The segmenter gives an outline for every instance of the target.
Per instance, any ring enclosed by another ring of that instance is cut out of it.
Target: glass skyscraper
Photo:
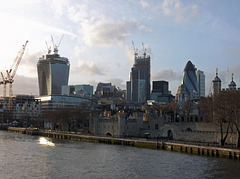
[[[183,74],[182,84],[185,86],[188,93],[191,99],[198,96],[199,89],[198,80],[195,67],[194,66],[191,61],[188,61],[185,67]]]
[[[64,57],[60,57],[60,55],[56,53],[52,54],[48,54],[45,56],[40,57],[37,63],[38,76],[39,88],[39,94],[40,96],[51,95],[61,95],[61,90],[62,86],[67,85],[68,85],[69,71],[70,66],[69,61],[68,59]]]
[[[179,103],[182,103],[188,100],[197,99],[203,97],[205,97],[205,76],[203,71],[199,70],[193,65],[191,61],[188,61],[184,69],[182,81],[182,83],[179,87],[176,96],[176,98]]]
[[[130,77],[130,82],[127,82],[127,92],[128,100],[129,102],[138,103],[144,103],[148,100],[150,99],[150,56],[146,56],[146,54],[142,55],[144,56],[135,56],[135,62],[131,70]]]

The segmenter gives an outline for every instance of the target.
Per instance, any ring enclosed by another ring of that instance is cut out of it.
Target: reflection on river
[[[218,158],[207,157],[167,151],[136,148],[132,147],[117,145],[112,145],[74,141],[62,140],[12,133],[0,131],[0,168],[1,178],[88,178],[172,178],[240,178],[240,161]]]

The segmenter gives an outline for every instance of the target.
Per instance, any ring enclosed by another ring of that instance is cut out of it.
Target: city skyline
[[[59,48],[59,54],[63,57],[67,57],[71,63],[69,79],[69,85],[80,84],[91,84],[95,89],[98,82],[109,82],[122,89],[126,89],[126,83],[129,79],[129,73],[134,61],[133,41],[140,54],[143,42],[148,54],[151,54],[151,81],[168,80],[171,93],[176,96],[177,87],[180,85],[184,66],[190,59],[196,67],[204,71],[206,78],[206,95],[208,95],[211,86],[211,82],[214,78],[216,69],[218,67],[223,89],[227,87],[231,80],[231,74],[234,73],[234,80],[239,88],[240,84],[240,26],[238,9],[240,1],[209,1],[199,0],[190,2],[178,0],[146,1],[142,0],[114,1],[50,1],[46,0],[32,1],[10,1],[1,4],[0,11],[0,17],[2,24],[0,36],[2,40],[1,47],[1,70],[9,68],[23,43],[29,39],[28,46],[18,69],[13,87],[14,94],[38,94],[37,65],[38,58],[47,53],[45,41],[51,46],[51,34],[57,45],[63,34],[64,36]]]

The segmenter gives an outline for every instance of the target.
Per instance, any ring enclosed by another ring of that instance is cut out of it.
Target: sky
[[[51,35],[54,40],[54,44],[59,44],[59,54],[69,59],[70,63],[69,85],[84,84],[94,85],[94,91],[98,82],[110,82],[121,89],[126,89],[126,83],[129,79],[129,75],[134,62],[134,46],[140,55],[144,52],[142,48],[146,48],[147,54],[151,56],[151,81],[165,80],[169,82],[169,87],[173,95],[176,95],[177,89],[181,82],[184,67],[190,59],[197,69],[204,71],[206,78],[206,96],[211,92],[211,82],[215,76],[217,67],[222,83],[222,87],[226,88],[231,80],[232,72],[237,86],[240,87],[240,1],[236,0],[138,0],[26,0],[9,0],[1,2],[0,11],[0,20],[1,24],[0,33],[0,70],[4,72],[9,69],[23,44],[28,40],[27,48],[18,68],[13,85],[13,93],[38,95],[37,62],[40,57],[47,53],[47,46],[53,46]],[[62,36],[64,36],[60,44],[59,43]],[[0,87],[0,93],[2,93],[2,87]]]

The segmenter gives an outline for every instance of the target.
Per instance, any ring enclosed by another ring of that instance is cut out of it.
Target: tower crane
[[[146,56],[146,48],[144,47],[144,43],[142,42],[143,49],[143,53],[144,59]]]
[[[57,46],[56,43],[55,45],[52,34],[51,37],[53,45],[54,50],[54,54],[58,54],[58,47],[59,47],[61,42],[63,38],[63,34]]]
[[[1,84],[5,85],[3,87],[3,99],[7,98],[6,97],[6,86],[7,80],[4,76],[2,72],[1,73],[2,81],[0,83]]]
[[[134,42],[132,41],[134,52],[135,59],[137,57],[138,53],[137,52],[138,50],[139,49],[135,48]]]
[[[25,50],[26,46],[28,42],[27,40],[24,45],[22,47],[14,61],[12,66],[11,66],[9,70],[6,70],[7,74],[7,78],[6,83],[9,83],[9,110],[11,110],[12,97],[13,93],[12,88],[12,83],[15,81],[13,80],[17,70],[20,63]]]

